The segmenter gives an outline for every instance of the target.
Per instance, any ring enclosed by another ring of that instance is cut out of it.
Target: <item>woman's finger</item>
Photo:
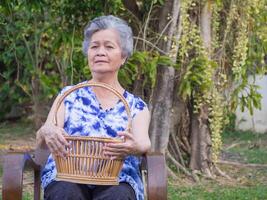
[[[128,132],[124,131],[125,132],[118,132],[117,135],[121,137],[124,137],[126,139],[127,138],[133,140],[134,139],[132,134]]]
[[[119,160],[124,159],[125,156],[111,156],[110,159],[113,160]]]
[[[105,155],[108,156],[123,156],[127,154],[120,152],[119,152],[105,152]]]
[[[63,157],[67,154],[67,152],[65,148],[65,144],[64,146],[58,139],[58,136],[57,135],[51,136],[50,134],[50,137],[48,137],[46,142],[48,147],[51,152],[52,153],[56,155],[59,155]]]
[[[126,149],[120,150],[112,148],[108,148],[104,149],[104,155],[110,155],[108,156],[112,155],[113,157],[113,155],[118,156],[125,156],[131,153],[130,152],[130,151]]]
[[[56,146],[52,140],[47,140],[46,143],[51,153],[55,153],[56,151]]]
[[[105,156],[107,156],[111,158],[111,159],[114,158],[120,158],[121,159],[127,156],[127,154],[117,153],[106,153]]]
[[[66,157],[64,156],[68,153],[67,152],[64,145],[63,145],[57,140],[55,140],[54,143],[54,149],[55,149],[54,153],[57,155],[61,156],[62,157]]]
[[[62,134],[58,134],[57,136],[60,143],[65,146],[68,147],[70,147],[70,145],[63,135],[64,133],[65,135],[64,131]]]
[[[104,152],[105,151],[116,152],[126,152],[130,151],[126,148],[121,148],[113,147],[105,146],[107,147],[103,147]]]
[[[135,142],[131,140],[127,140],[124,142],[117,143],[113,142],[108,143],[104,146],[108,147],[120,149],[126,149],[124,148],[129,149],[133,149],[135,145]]]
[[[57,149],[57,150],[59,154],[64,156],[64,158],[67,154],[66,146],[62,144],[59,140],[56,141]]]

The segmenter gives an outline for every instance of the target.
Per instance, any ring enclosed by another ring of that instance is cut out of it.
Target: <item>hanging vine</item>
[[[225,109],[228,102],[235,103],[234,110],[239,102],[241,106],[248,107],[251,111],[254,103],[257,108],[260,96],[257,92],[257,87],[254,85],[249,85],[247,79],[249,66],[247,65],[250,27],[253,22],[254,15],[262,8],[263,4],[256,0],[254,1],[232,1],[224,2],[218,1],[212,4],[212,38],[211,55],[209,55],[203,44],[197,17],[198,10],[204,2],[186,1],[182,2],[181,15],[181,21],[183,30],[179,45],[179,61],[183,71],[182,80],[180,86],[180,94],[185,99],[193,98],[194,102],[193,107],[195,113],[201,113],[203,106],[208,106],[208,118],[212,144],[212,161],[217,162],[222,145],[221,135],[224,126],[227,120],[227,114],[230,110]],[[238,87],[233,91],[225,92],[229,87],[229,85],[233,86],[233,83],[239,83]],[[243,88],[247,88],[246,94],[240,100],[238,95]],[[222,20],[226,16],[227,21]],[[233,96],[229,99],[229,95]]]

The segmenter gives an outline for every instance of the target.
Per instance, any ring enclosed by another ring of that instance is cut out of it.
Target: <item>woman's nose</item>
[[[106,54],[106,52],[104,47],[102,46],[100,46],[97,50],[96,54],[99,56],[107,55]]]

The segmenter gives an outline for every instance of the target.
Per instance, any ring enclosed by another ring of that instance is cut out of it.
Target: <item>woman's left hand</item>
[[[104,147],[104,155],[112,157],[110,158],[113,159],[121,159],[129,155],[138,154],[138,145],[132,133],[131,133],[124,131],[125,132],[120,132],[116,133],[123,139],[123,141],[118,143],[119,142],[114,143],[116,142],[107,143]]]

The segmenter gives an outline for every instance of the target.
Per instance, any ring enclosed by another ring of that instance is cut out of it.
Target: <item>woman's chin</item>
[[[107,74],[114,73],[114,70],[109,69],[105,69],[101,68],[103,69],[97,69],[91,70],[92,75],[94,76],[103,77],[101,76],[106,76]]]

